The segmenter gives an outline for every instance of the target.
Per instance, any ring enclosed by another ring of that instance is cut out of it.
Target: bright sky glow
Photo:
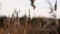
[[[35,3],[36,9],[33,10],[30,4],[31,3],[30,0],[0,0],[1,5],[0,9],[1,7],[0,12],[0,14],[3,15],[9,16],[10,15],[11,16],[14,10],[14,8],[16,8],[18,12],[20,8],[20,12],[19,16],[23,16],[26,12],[27,17],[29,13],[28,12],[30,8],[31,13],[31,18],[34,17],[42,16],[45,17],[50,17],[50,13],[49,15],[50,10],[49,7],[50,7],[46,0],[36,0]],[[60,4],[60,0],[58,0],[58,4],[57,5],[58,5],[57,9],[58,7],[56,14],[57,18],[60,18],[60,11],[59,13],[60,9],[60,5],[59,4]],[[54,8],[55,0],[49,0],[51,3]]]

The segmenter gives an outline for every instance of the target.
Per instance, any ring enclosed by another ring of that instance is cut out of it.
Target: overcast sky
[[[31,14],[31,18],[34,17],[42,16],[45,17],[51,17],[49,13],[50,11],[49,7],[50,7],[47,1],[45,0],[36,0],[34,4],[35,4],[36,8],[36,9],[33,10],[32,6],[29,4],[31,3],[30,0],[0,0],[0,7],[1,5],[0,10],[0,15],[4,15],[9,16],[10,15],[11,16],[14,11],[14,9],[17,9],[18,12],[20,8],[20,12],[19,16],[23,16],[26,12],[27,17],[29,13],[28,12],[30,8]],[[59,4],[60,4],[60,0],[56,1],[58,2],[57,6],[58,4],[57,8],[58,8],[56,14],[57,18],[60,18],[60,11],[59,13],[60,9],[60,5]],[[51,3],[54,8],[55,0],[49,0]]]

